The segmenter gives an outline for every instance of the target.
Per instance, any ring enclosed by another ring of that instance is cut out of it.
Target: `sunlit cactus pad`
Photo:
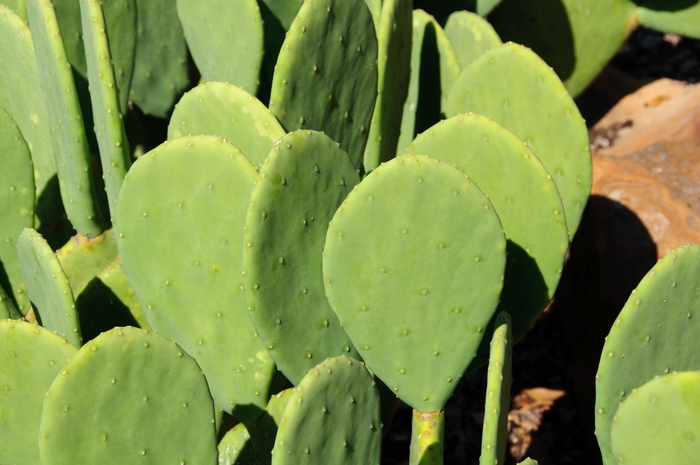
[[[328,299],[349,336],[373,373],[381,379],[403,400],[415,409],[424,412],[439,412],[455,388],[485,334],[485,329],[497,306],[503,283],[506,243],[502,226],[490,201],[466,175],[448,164],[426,156],[402,156],[380,166],[361,182],[341,206],[329,226],[324,255],[324,278]]]
[[[670,463],[681,465],[694,465],[700,456],[700,371],[674,373],[653,379],[632,392],[628,399],[620,406],[615,415],[611,431],[612,447],[617,463],[628,465],[646,465]]]
[[[173,342],[155,333],[130,327],[112,329],[90,341],[66,364],[49,389],[44,402],[39,438],[41,463],[45,465],[63,465],[81,463],[159,464],[216,463],[217,455],[213,405],[204,376],[196,362]]]
[[[39,464],[39,450],[37,440],[44,396],[67,360],[77,352],[76,348],[58,335],[41,327],[26,322],[13,320],[1,320],[0,325],[0,413],[0,464]]]
[[[118,244],[125,274],[141,303],[147,319],[155,330],[180,344],[202,367],[217,405],[246,423],[255,420],[265,406],[274,365],[248,317],[241,272],[243,233],[246,212],[257,171],[237,148],[220,138],[212,136],[191,136],[166,142],[137,160],[128,175],[119,198],[116,218],[120,226]]]
[[[700,245],[686,245],[673,251],[657,263],[642,280],[633,292],[613,325],[604,345],[596,378],[596,435],[605,463],[616,463],[617,459],[611,450],[610,433],[614,416],[620,404],[624,405],[633,389],[637,388],[656,376],[661,376],[677,371],[700,370],[700,351],[696,350],[700,331]]]
[[[343,356],[329,359],[311,369],[299,385],[292,392],[281,420],[272,453],[272,465],[332,464],[341,465],[380,465],[382,430],[380,415],[379,395],[372,377],[363,363],[349,357]]]
[[[322,267],[322,256],[328,225],[338,207],[359,180],[359,176],[348,156],[336,143],[321,132],[299,130],[285,136],[273,148],[262,167],[251,196],[244,238],[243,268],[249,314],[262,340],[280,370],[295,384],[299,383],[308,370],[326,358],[345,354],[357,357],[349,339],[341,327],[325,296]]]

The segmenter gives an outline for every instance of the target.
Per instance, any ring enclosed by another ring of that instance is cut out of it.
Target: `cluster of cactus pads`
[[[0,464],[169,463],[308,464],[379,464],[382,432],[390,423],[397,397],[415,409],[411,463],[442,463],[443,408],[464,373],[489,363],[489,388],[482,463],[503,464],[510,380],[510,351],[554,295],[571,238],[578,228],[592,182],[586,125],[561,81],[538,56],[520,44],[502,43],[488,23],[472,12],[454,12],[444,27],[408,0],[197,0],[1,0],[0,5],[0,263]],[[687,375],[656,387],[671,403],[692,379]],[[144,121],[169,115],[166,142],[147,132]],[[188,86],[188,49],[204,82],[181,95]],[[56,243],[66,222],[77,234],[65,243]]]

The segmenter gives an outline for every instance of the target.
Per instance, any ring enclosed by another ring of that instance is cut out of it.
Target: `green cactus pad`
[[[640,25],[668,33],[673,33],[692,38],[700,39],[700,3],[689,2],[682,0],[668,1],[670,0],[648,0],[641,5],[638,9],[637,19]]]
[[[112,229],[92,239],[77,235],[73,237],[62,247],[56,253],[65,275],[69,282],[74,295],[78,296],[93,278],[107,266],[115,260],[118,254],[117,246]]]
[[[188,53],[183,31],[176,11],[176,0],[148,0],[136,2],[137,18],[137,28],[133,75],[130,90],[130,98],[144,113],[166,118],[176,99],[189,84],[188,69]]]
[[[494,8],[500,4],[502,0],[474,0],[476,3],[476,13],[481,16],[487,16]]]
[[[147,319],[155,330],[178,343],[197,360],[207,377],[216,405],[248,425],[261,414],[266,402],[274,365],[248,317],[241,270],[245,216],[257,171],[236,147],[215,136],[189,136],[167,142],[140,157],[130,171],[119,198],[116,217],[120,227],[118,245],[126,275],[144,309]]]
[[[481,55],[487,51],[502,44],[501,40],[491,25],[487,21],[477,14],[465,11],[458,11],[451,14],[448,18],[444,28],[445,33],[449,39],[454,49],[459,61],[462,70]]]
[[[259,84],[261,64],[263,57],[263,25],[259,6],[255,0],[177,0],[177,10],[191,54],[205,82],[214,81],[227,82],[241,87],[255,96]]]
[[[114,215],[116,199],[126,174],[131,164],[128,141],[125,132],[120,109],[118,91],[115,86],[116,80],[115,71],[111,63],[111,57],[107,37],[104,16],[101,3],[95,0],[80,0],[81,18],[87,65],[95,133],[97,137],[103,174],[109,205],[109,214]]]
[[[2,286],[0,286],[0,320],[7,319],[20,319],[22,316],[17,309],[12,299]]]
[[[439,123],[417,137],[405,153],[427,155],[454,166],[469,176],[490,199],[501,219],[507,239],[507,256],[504,287],[499,310],[508,312],[513,320],[512,328],[515,342],[520,340],[553,297],[559,281],[569,243],[561,199],[552,178],[537,157],[516,137],[489,119],[472,114],[455,116]],[[487,356],[489,340],[482,341],[483,356]]]
[[[276,144],[264,163],[252,194],[246,220],[243,257],[244,277],[249,314],[261,338],[279,369],[296,386],[309,369],[328,357],[346,354],[358,357],[326,299],[323,281],[322,258],[328,223],[338,207],[359,180],[358,174],[344,151],[326,135],[313,131],[296,131],[285,136]]]
[[[271,465],[271,453],[275,444],[275,440],[280,422],[291,397],[293,389],[289,388],[271,397],[262,416],[251,428],[251,439],[253,443],[257,465]]]
[[[467,366],[474,356],[497,305],[503,284],[506,242],[501,224],[490,201],[463,173],[445,163],[425,156],[401,156],[377,168],[356,187],[339,209],[329,226],[324,254],[323,269],[327,296],[342,325],[374,374],[384,381],[399,397],[416,410],[427,413],[441,411]]]
[[[490,117],[514,134],[535,152],[553,178],[561,196],[569,231],[573,237],[577,229],[590,192],[592,180],[591,158],[587,128],[574,101],[570,98],[561,82],[548,65],[530,50],[517,44],[507,43],[493,49],[481,56],[463,71],[450,94],[446,114],[451,116],[461,113],[472,112]],[[514,79],[512,73],[517,69],[518,78]]]
[[[277,19],[285,31],[289,29],[301,6],[304,0],[262,0],[262,1]]]
[[[0,173],[0,205],[0,209],[3,213],[0,223],[0,271],[0,284],[9,294],[13,299],[20,312],[24,315],[29,309],[30,305],[22,275],[16,249],[17,239],[24,228],[32,227],[34,223],[34,215],[35,193],[33,168],[30,151],[18,126],[4,110],[0,108]],[[0,16],[2,11],[0,6]]]
[[[363,363],[346,356],[328,359],[309,371],[302,381],[293,391],[282,417],[272,453],[272,465],[332,464],[337,465],[376,465],[380,464],[382,432],[381,428],[379,396],[372,377]]]
[[[250,435],[247,428],[243,423],[239,423],[225,434],[218,445],[218,464],[227,465],[256,465],[254,450]]]
[[[158,334],[130,327],[112,329],[89,342],[67,363],[46,394],[40,425],[39,446],[42,465],[57,465],[85,463],[156,464],[215,463],[217,457],[214,409],[205,378],[196,362],[177,345]]]
[[[422,413],[414,410],[412,417],[409,465],[418,465],[429,464],[442,465],[444,452],[444,439],[445,417],[444,411],[428,413]]]
[[[137,9],[136,0],[102,0],[102,6],[104,10],[104,17],[108,34],[112,38],[108,44],[116,72],[116,81],[119,92],[120,106],[122,113],[126,113],[133,71],[136,41],[136,23]],[[52,0],[68,60],[73,68],[84,77],[88,76],[81,21],[79,0]]]
[[[519,465],[538,465],[538,461],[535,460],[531,458],[527,458],[521,462],[519,462]]]
[[[378,93],[364,155],[364,170],[369,173],[382,162],[395,158],[400,129],[401,115],[407,94],[410,74],[412,23],[412,0],[387,0],[382,5],[381,16],[377,25],[378,49]]]
[[[651,269],[632,293],[612,327],[604,345],[596,378],[596,434],[604,462],[610,464],[618,462],[611,448],[610,429],[619,404],[624,404],[631,391],[653,378],[676,371],[700,370],[700,351],[696,350],[700,329],[699,315],[700,305],[700,287],[698,279],[700,275],[700,245],[686,245],[675,250],[662,259]]]
[[[76,231],[85,236],[94,237],[102,232],[102,216],[98,206],[90,159],[90,153],[83,123],[83,119],[73,76],[67,57],[53,5],[50,0],[28,0],[27,8],[40,79],[43,84],[41,90],[48,111],[51,139],[56,156],[61,194],[68,218]]]
[[[62,338],[39,326],[21,321],[11,320],[2,320],[0,326],[0,413],[0,463],[9,464],[39,464],[39,449],[37,440],[44,397],[54,379],[69,358],[78,350]]]
[[[479,461],[480,465],[498,465],[504,463],[508,441],[508,416],[511,402],[512,364],[512,348],[514,341],[512,336],[510,316],[505,312],[500,312],[495,319],[495,327],[491,341],[487,380],[484,420],[482,439],[481,455]]]
[[[345,150],[356,168],[360,168],[367,139],[373,110],[377,94],[377,42],[372,18],[364,0],[306,0],[289,30],[279,55],[273,80],[269,107],[287,130],[306,129],[323,131]]]
[[[3,0],[2,4],[14,11],[23,21],[27,21],[26,2],[25,0]]]
[[[46,106],[42,99],[38,70],[30,32],[26,23],[10,9],[0,3],[0,79],[0,105],[15,121],[28,145],[32,155],[37,203],[41,197],[42,203],[36,213],[42,221],[59,222],[62,215],[58,193],[58,186],[50,182],[55,178],[57,171],[51,140]]]
[[[611,430],[612,448],[618,464],[637,465],[672,463],[680,465],[691,465],[696,463],[700,454],[700,371],[674,373],[653,379],[633,391],[627,400],[620,406],[615,415]]]
[[[503,40],[524,44],[530,47],[544,59],[557,73],[572,96],[578,96],[598,74],[619,49],[629,34],[637,25],[634,15],[637,1],[623,0],[563,0],[555,2],[544,2],[540,0],[503,0],[498,8],[489,16],[489,20]]]
[[[275,117],[259,100],[241,88],[227,83],[211,82],[199,86],[186,93],[175,107],[168,126],[168,139],[170,140],[187,135],[214,135],[224,138],[239,148],[254,165],[259,166],[263,163],[274,143],[286,133]]]
[[[152,329],[145,316],[144,312],[138,299],[135,294],[133,289],[128,282],[124,273],[120,257],[117,257],[113,262],[102,270],[95,278],[100,281],[100,288],[105,291],[101,296],[103,302],[107,299],[106,306],[114,306],[121,309],[125,307],[131,315],[140,328],[150,330]]]
[[[405,149],[417,135],[440,120],[449,93],[461,70],[458,58],[450,41],[442,28],[432,16],[421,10],[413,10],[413,25],[410,73],[408,93],[403,108],[399,141],[397,145],[397,154],[403,154]]]
[[[82,346],[82,339],[74,297],[68,281],[58,259],[42,236],[34,230],[29,228],[23,230],[19,237],[17,244],[17,252],[21,266],[23,279],[26,284],[28,297],[35,305],[43,326],[61,336],[77,347]]]

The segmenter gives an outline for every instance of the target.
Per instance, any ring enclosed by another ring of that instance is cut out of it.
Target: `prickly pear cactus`
[[[617,458],[611,447],[611,429],[617,410],[624,404],[632,391],[656,376],[662,376],[677,371],[700,370],[700,352],[695,349],[700,332],[698,313],[700,309],[700,245],[681,246],[659,261],[647,274],[633,292],[612,327],[604,345],[596,379],[596,434],[605,464],[617,463]]]
[[[225,434],[217,446],[218,452],[218,464],[225,465],[256,465],[254,450],[250,435],[247,428],[243,423],[239,423]]]
[[[167,142],[139,158],[130,171],[121,193],[115,218],[120,225],[118,243],[125,274],[139,299],[149,322],[156,331],[175,341],[196,359],[207,377],[216,405],[248,424],[256,419],[265,407],[274,364],[256,333],[248,315],[241,272],[243,233],[246,212],[257,171],[235,146],[215,136],[190,136]]]
[[[496,308],[503,284],[506,243],[502,226],[489,199],[459,170],[432,158],[417,155],[398,157],[376,169],[358,185],[339,208],[329,226],[324,252],[323,269],[327,296],[341,323],[372,372],[386,383],[401,399],[420,412],[439,412],[451,395],[484,336],[485,329]]]
[[[0,278],[0,286],[4,288],[23,315],[29,310],[30,303],[26,293],[26,289],[17,255],[17,239],[24,228],[32,227],[34,223],[35,192],[33,166],[29,149],[18,126],[4,110],[0,107],[0,164],[3,168],[0,172],[0,185],[6,187],[0,190],[0,209],[3,213],[0,223],[0,265],[4,270],[6,277]]]
[[[9,295],[5,289],[0,286],[0,320],[5,319],[20,319],[22,316],[17,309],[14,303]]]
[[[261,0],[279,22],[285,31],[289,29],[300,8],[304,1],[305,0]]]
[[[210,82],[198,86],[185,94],[177,104],[168,125],[168,140],[188,135],[213,135],[224,138],[238,147],[255,166],[261,166],[276,141],[286,133],[273,114],[256,98],[241,88],[228,83]]]
[[[0,412],[0,463],[13,464],[39,464],[39,449],[37,440],[44,397],[54,379],[59,373],[64,365],[77,351],[75,347],[59,336],[39,326],[21,321],[3,319],[0,323],[0,387]]]
[[[507,313],[501,312],[496,317],[494,330],[490,345],[490,354],[488,368],[485,406],[480,465],[500,465],[504,463],[508,441],[508,413],[510,409],[511,399],[510,391],[512,382],[512,347],[514,343],[512,335],[510,318]]]
[[[309,371],[300,384],[293,390],[279,426],[272,455],[272,465],[336,464],[341,465],[379,465],[381,453],[381,428],[379,396],[373,380],[363,363],[349,357],[329,358]]]
[[[328,223],[338,207],[359,180],[358,174],[346,153],[330,138],[320,132],[299,130],[285,136],[275,145],[263,165],[250,199],[244,237],[243,270],[249,314],[258,333],[278,367],[292,383],[298,384],[310,368],[329,357],[345,354],[358,357],[350,341],[326,299],[323,281],[322,258]]]
[[[347,152],[356,169],[361,166],[376,98],[377,84],[377,42],[372,17],[364,0],[306,0],[288,31],[278,59],[273,80],[269,107],[287,130],[308,129],[325,132],[330,138],[340,143],[340,147]]]
[[[294,388],[289,388],[271,397],[265,409],[265,413],[261,417],[251,428],[251,439],[254,445],[256,465],[271,465],[271,451],[273,450],[278,429],[285,410],[288,404]]]
[[[78,348],[82,345],[82,339],[77,311],[72,290],[58,259],[42,236],[33,229],[24,229],[20,235],[17,245],[17,251],[22,271],[23,280],[26,284],[28,297],[36,306],[42,325],[48,329],[54,331]]]
[[[46,394],[38,437],[41,463],[47,465],[86,463],[159,464],[170,463],[216,463],[217,455],[214,409],[205,378],[196,362],[180,347],[159,334],[130,327],[112,329],[90,341],[63,367]]]
[[[467,11],[456,11],[449,16],[445,25],[444,30],[452,45],[458,58],[461,69],[465,68],[478,57],[487,51],[502,44],[501,40],[491,25],[487,21],[477,14],[471,13]]]
[[[507,241],[507,256],[504,286],[499,309],[509,313],[513,319],[512,330],[516,341],[522,338],[553,297],[559,281],[569,243],[561,198],[552,178],[535,154],[511,133],[488,118],[472,114],[461,114],[442,121],[419,135],[407,149],[405,153],[431,156],[457,168],[470,177],[489,198],[498,213],[504,228]],[[488,339],[484,339],[481,352],[484,358],[488,357]]]
[[[618,409],[614,417],[611,431],[612,449],[618,463],[633,465],[671,463],[689,465],[696,463],[700,452],[700,371],[674,373],[655,378],[634,390],[629,397]]]
[[[525,47],[508,42],[482,55],[464,70],[450,92],[446,113],[448,117],[461,113],[474,112],[491,118],[514,134],[534,152],[552,176],[561,195],[567,224],[572,237],[577,229],[591,189],[592,173],[588,134],[585,123],[574,101],[569,96],[560,80],[547,64],[533,52]],[[512,78],[513,69],[518,69],[518,80]]]
[[[700,4],[681,0],[672,1],[654,0],[642,2],[638,9],[637,19],[641,26],[648,27],[660,31],[677,34],[698,39],[700,38]]]
[[[90,239],[78,234],[70,239],[63,247],[56,251],[56,255],[75,295],[79,295],[93,278],[117,258],[118,252],[113,230],[108,230],[96,237]]]
[[[260,70],[263,57],[263,27],[260,8],[255,0],[177,0],[177,10],[191,54],[205,82],[214,81],[226,82],[242,87],[248,92],[255,95],[259,84]]]

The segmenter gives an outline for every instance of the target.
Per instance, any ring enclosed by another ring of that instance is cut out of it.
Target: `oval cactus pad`
[[[324,134],[312,131],[296,131],[285,136],[277,143],[264,163],[252,194],[246,222],[245,245],[243,259],[249,314],[260,336],[280,370],[295,384],[299,383],[309,369],[328,357],[354,353],[351,342],[341,327],[325,296],[322,267],[322,255],[328,224],[336,210],[350,191],[359,181],[359,176],[347,155],[337,144]]]
[[[675,373],[653,379],[632,392],[630,396],[620,407],[615,415],[611,433],[613,451],[618,463],[628,465],[641,465],[671,463],[681,465],[692,465],[697,463],[700,452],[700,371]]]
[[[700,370],[700,354],[697,343],[700,333],[700,245],[689,245],[678,248],[659,261],[647,274],[633,292],[613,325],[604,345],[596,378],[596,435],[605,463],[618,463],[612,451],[610,431],[617,410],[632,391],[656,376],[661,376],[676,371]]]
[[[82,463],[157,464],[216,463],[217,455],[213,405],[206,381],[197,363],[173,342],[158,334],[131,327],[112,329],[88,342],[63,368],[46,394],[40,426],[39,445],[42,465],[64,465]]]
[[[460,170],[427,156],[401,156],[377,168],[349,195],[332,220],[327,234],[323,268],[327,296],[341,323],[370,369],[402,399],[416,410],[423,412],[436,412],[441,410],[473,357],[497,306],[503,283],[506,243],[502,226],[488,198]]]
[[[39,326],[21,321],[5,320],[0,322],[0,413],[0,463],[15,464],[39,464],[39,449],[37,440],[44,396],[63,366],[78,351],[75,347],[59,336]]]
[[[272,453],[272,465],[332,464],[337,465],[376,465],[380,463],[382,433],[379,395],[373,379],[363,363],[346,356],[328,359],[309,371],[302,381],[292,392],[280,423]]]
[[[227,83],[211,82],[199,86],[186,93],[177,104],[168,125],[168,139],[170,140],[187,135],[214,135],[224,138],[239,148],[254,165],[260,166],[276,141],[286,133],[273,114],[256,98],[241,88]]]
[[[264,408],[274,367],[247,314],[241,272],[243,229],[246,211],[257,171],[236,147],[215,136],[191,136],[166,142],[137,160],[128,175],[119,198],[116,218],[120,225],[118,244],[125,273],[141,303],[149,323],[158,332],[175,341],[197,360],[205,374],[217,406],[245,422],[254,421]]]
[[[461,113],[472,112],[490,117],[514,134],[531,148],[554,178],[562,198],[568,226],[572,236],[577,229],[590,192],[592,179],[591,159],[587,128],[575,103],[553,70],[533,52],[525,47],[514,43],[507,43],[492,49],[479,57],[461,73],[450,93],[445,111],[448,117]]]
[[[507,240],[507,258],[504,287],[499,310],[508,312],[512,319],[512,329],[515,341],[520,340],[552,298],[559,281],[569,241],[561,198],[551,177],[537,157],[518,138],[489,119],[472,114],[455,116],[437,124],[418,136],[405,153],[427,155],[454,166],[469,176],[491,200],[504,227]]]
[[[288,31],[277,61],[274,73],[269,107],[287,130],[308,129],[323,131],[340,144],[341,148],[348,153],[354,166],[359,168],[362,161],[377,93],[377,41],[372,17],[364,0],[306,0]]]

